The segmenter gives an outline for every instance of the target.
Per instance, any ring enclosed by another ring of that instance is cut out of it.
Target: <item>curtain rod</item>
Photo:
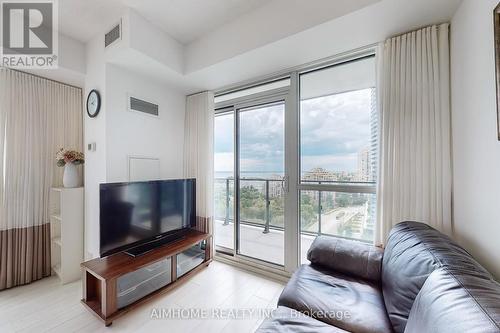
[[[67,83],[52,79],[39,75],[23,71],[16,69],[11,68],[3,66],[0,66],[0,68],[17,72],[43,79],[44,80],[50,81],[53,82],[67,86],[82,90],[83,92],[83,88],[73,85]]]
[[[386,40],[403,36],[404,35],[419,31],[421,30],[435,26],[438,27],[444,25],[448,25],[448,29],[450,25],[450,22],[440,22],[442,23],[438,23],[422,26],[419,27],[405,32],[399,33],[395,35],[388,37]]]
[[[193,93],[186,95],[186,97],[188,97],[200,94],[207,92],[209,92],[209,90],[205,90],[201,91]]]

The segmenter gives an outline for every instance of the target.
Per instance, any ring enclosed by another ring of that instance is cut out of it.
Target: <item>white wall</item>
[[[52,69],[27,70],[27,72],[33,73],[44,77],[80,87],[84,87],[85,83],[86,63],[86,53],[85,44],[67,36],[59,33],[59,50],[58,69]]]
[[[63,34],[59,34],[59,66],[64,68],[75,72],[84,74],[86,71],[85,46],[84,44]]]
[[[185,95],[174,88],[156,82],[116,66],[107,64],[106,69],[106,92],[107,96],[106,135],[107,153],[106,157],[108,182],[117,182],[128,181],[128,156],[154,157],[160,159],[160,175],[161,179],[182,177],[183,155],[185,100]],[[159,104],[160,117],[155,117],[134,112],[127,111],[127,94]]]
[[[493,21],[492,13],[494,7],[498,4],[498,0],[464,0],[452,20],[451,29],[452,114],[453,151],[454,177],[454,232],[457,239],[473,256],[498,278],[500,278],[500,262],[498,258],[500,251],[500,243],[498,239],[500,231],[500,143],[497,139],[497,123],[495,92],[495,79]]]
[[[135,10],[129,9],[126,16],[126,20],[128,24],[128,39],[130,47],[148,55],[157,61],[165,65],[174,71],[179,73],[183,73],[184,61],[184,50],[183,45],[157,27],[153,25],[134,11]]]
[[[87,73],[85,83],[84,102],[91,88],[100,91],[102,102],[101,111],[95,119],[85,115],[84,145],[95,142],[97,146],[96,152],[86,151],[85,176],[85,255],[87,259],[99,256],[99,183],[128,181],[128,156],[154,157],[160,159],[160,178],[181,178],[183,173],[183,157],[185,94],[175,88],[131,72],[106,62],[103,35],[99,35],[87,44],[86,57]],[[158,118],[127,111],[127,93],[160,104],[160,117]]]
[[[99,115],[94,118],[89,118],[85,113],[84,130],[84,142],[85,156],[86,160],[84,165],[85,173],[85,260],[99,255],[99,184],[106,181],[106,102],[107,98],[105,88],[105,66],[103,44],[104,46],[104,36],[98,36],[88,43],[86,47],[86,63],[87,73],[85,81],[84,97],[83,99],[85,104],[88,93],[93,89],[97,89],[100,93],[101,97],[101,107]],[[86,150],[86,145],[93,142],[96,143],[96,152],[90,152]],[[86,114],[86,107],[84,106],[84,111]]]

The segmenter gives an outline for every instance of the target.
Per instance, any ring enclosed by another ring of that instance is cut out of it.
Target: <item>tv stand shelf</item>
[[[102,258],[97,258],[81,264],[82,270],[83,297],[82,302],[84,306],[104,322],[106,326],[111,325],[113,320],[157,295],[165,293],[186,281],[192,276],[205,267],[212,261],[211,254],[211,235],[195,230],[189,230],[182,239],[159,247],[139,256],[134,257],[121,252]],[[179,265],[177,260],[178,256],[180,258]]]

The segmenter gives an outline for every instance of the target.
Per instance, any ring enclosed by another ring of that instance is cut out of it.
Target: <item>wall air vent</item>
[[[121,20],[117,25],[112,28],[109,32],[105,34],[105,47],[107,47],[116,42],[120,40],[121,40]]]
[[[129,96],[128,97],[128,103],[129,109],[130,111],[139,112],[152,116],[158,117],[159,115],[159,105],[155,103],[149,102],[135,97]]]

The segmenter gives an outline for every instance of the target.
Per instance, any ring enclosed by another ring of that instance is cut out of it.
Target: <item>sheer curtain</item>
[[[449,24],[429,27],[389,39],[383,46],[381,65],[379,72],[380,93],[379,100],[381,130],[380,163],[379,195],[376,240],[377,244],[383,244],[393,225],[404,220],[415,220],[426,223],[448,234],[451,232],[451,164],[449,42]]]
[[[205,232],[211,233],[213,229],[213,142],[214,116],[214,94],[211,92],[204,92],[188,96],[186,103],[185,128],[184,167],[184,175],[188,178],[196,178],[196,201],[197,221],[199,230]]]
[[[50,275],[50,244],[49,199],[50,187],[61,185],[63,170],[55,165],[55,152],[62,147],[82,150],[82,90],[21,72],[0,68],[0,290],[27,283]]]

